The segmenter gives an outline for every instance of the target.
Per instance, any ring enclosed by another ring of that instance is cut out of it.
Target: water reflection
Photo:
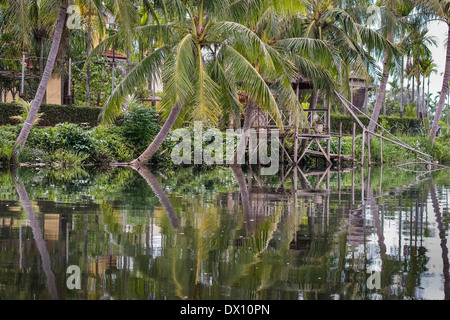
[[[321,171],[304,172],[293,167],[279,177],[260,176],[254,171],[233,167],[201,171],[190,168],[172,172],[152,172],[147,169],[115,168],[107,172],[57,173],[22,169],[16,174],[0,173],[0,299],[350,299],[449,299],[450,282],[447,241],[449,186],[449,171],[443,171],[426,174],[409,172],[390,168],[379,168],[335,171],[331,168]],[[81,290],[66,287],[67,269],[71,264],[81,268]]]

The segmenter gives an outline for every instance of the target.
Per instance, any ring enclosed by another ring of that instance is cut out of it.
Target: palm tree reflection
[[[438,224],[439,236],[441,242],[440,244],[442,251],[443,266],[444,284],[444,300],[450,300],[450,283],[449,264],[448,253],[447,242],[444,225],[440,209],[435,187],[434,181],[432,181],[430,187],[430,194],[437,224]]]
[[[42,235],[41,228],[38,221],[36,220],[34,211],[30,200],[24,184],[21,180],[15,187],[19,197],[20,202],[27,215],[27,219],[29,220],[35,242],[40,255],[41,256],[43,269],[45,273],[47,281],[46,280],[47,287],[52,298],[55,300],[59,299],[55,280],[55,276],[51,268],[51,263],[50,256],[47,250],[45,241]]]
[[[158,198],[161,204],[165,210],[171,222],[171,225],[176,229],[180,228],[180,223],[177,215],[172,205],[165,192],[156,178],[146,166],[142,166],[138,167],[132,166],[132,168],[140,174],[142,178],[144,178],[155,194]]]

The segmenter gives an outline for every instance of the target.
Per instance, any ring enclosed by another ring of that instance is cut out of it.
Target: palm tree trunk
[[[429,110],[431,97],[430,96],[430,82],[431,74],[428,78],[427,89],[427,112],[426,112],[428,116]]]
[[[141,177],[145,179],[147,183],[158,198],[163,207],[171,222],[172,227],[176,229],[180,227],[180,222],[177,215],[175,210],[172,205],[164,190],[156,178],[147,167],[142,167],[138,168],[132,168],[136,171],[141,175]]]
[[[36,219],[32,204],[30,200],[24,184],[25,183],[21,182],[15,186],[16,191],[19,196],[19,200],[23,208],[27,215],[29,222],[38,251],[42,260],[42,266],[47,278],[46,282],[47,288],[53,300],[59,300],[56,284],[55,276],[51,268],[51,259],[45,243],[39,223]]]
[[[433,179],[430,188],[430,194],[432,202],[433,210],[435,214],[435,218],[439,232],[439,236],[441,241],[440,246],[441,246],[443,263],[444,288],[444,300],[450,300],[450,271],[449,273],[450,265],[448,255],[449,250],[448,249],[445,228],[442,215],[440,211],[439,203]]]
[[[442,87],[439,101],[437,106],[435,115],[432,127],[430,133],[430,137],[434,146],[435,139],[441,118],[449,85],[450,73],[450,24],[448,24],[448,36],[447,45],[446,62],[444,74]]]
[[[52,42],[52,44],[47,61],[43,75],[39,85],[34,99],[27,117],[22,127],[22,129],[15,143],[15,150],[11,157],[11,163],[14,165],[17,161],[17,148],[23,148],[27,140],[28,136],[35,121],[41,104],[46,91],[47,86],[51,77],[55,63],[59,48],[64,27],[66,18],[67,2],[61,2],[58,18]]]
[[[389,53],[385,52],[383,60],[383,70],[381,82],[377,92],[376,101],[372,114],[370,124],[369,122],[368,129],[369,131],[374,132],[380,113],[381,109],[383,106],[386,94],[386,89],[389,76],[388,63],[389,57]]]
[[[420,75],[418,75],[417,78],[417,110],[416,108],[417,114],[417,118],[420,119],[422,118],[421,102],[420,99]]]
[[[90,100],[90,63],[88,63],[86,67],[86,71],[85,98],[85,106],[89,108]],[[89,7],[88,18],[87,32],[86,47],[86,52],[88,58],[91,52],[92,33],[91,22],[90,8]]]
[[[41,80],[43,75],[44,69],[44,37],[42,36],[40,40],[40,59],[39,64],[40,76],[40,80]],[[44,93],[43,102],[41,103],[45,104],[46,102],[46,100],[47,92]]]
[[[237,165],[241,164],[242,157],[245,155],[245,152],[249,138],[250,131],[252,120],[253,115],[257,105],[255,101],[249,97],[246,106],[246,111],[244,117],[244,122],[243,127],[241,133],[241,138],[238,145],[235,153],[229,161],[230,164]],[[233,160],[236,159],[236,161]]]
[[[177,105],[173,107],[168,117],[165,122],[160,131],[152,142],[144,152],[136,159],[131,162],[130,165],[138,167],[142,165],[146,165],[157,151],[167,137],[170,131],[178,117],[181,110],[181,105]]]
[[[402,63],[401,70],[400,81],[401,79],[401,93],[400,110],[400,114],[402,118],[404,114],[404,57],[402,54],[401,63]]]

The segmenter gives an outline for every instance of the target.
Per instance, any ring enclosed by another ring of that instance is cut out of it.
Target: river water
[[[186,168],[168,172],[152,172],[146,169],[116,168],[101,172],[90,169],[55,171],[23,167],[13,174],[9,172],[0,173],[0,299],[65,299],[214,300],[231,299],[254,300],[340,300],[409,299],[441,300],[450,298],[450,283],[447,239],[449,220],[450,171],[419,173],[384,167],[353,170],[304,172],[294,169],[277,176],[258,176],[255,172],[226,168],[200,170]]]

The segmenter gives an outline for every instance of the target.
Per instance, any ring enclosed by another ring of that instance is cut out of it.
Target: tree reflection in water
[[[396,170],[375,168],[370,170],[307,172],[294,169],[284,178],[260,176],[250,170],[245,172],[239,167],[199,171],[189,168],[170,173],[154,174],[147,168],[116,168],[108,172],[59,177],[55,175],[22,173],[16,184],[5,175],[1,175],[0,218],[12,216],[16,211],[10,206],[18,197],[27,217],[14,216],[16,220],[27,219],[37,248],[24,250],[23,277],[15,278],[16,273],[0,272],[0,283],[5,283],[9,299],[24,296],[25,286],[32,296],[41,294],[44,285],[52,299],[312,299],[428,299],[449,297],[449,271],[446,233],[448,217],[448,172],[418,176]],[[0,270],[12,265],[10,252],[16,252],[17,232],[5,232],[15,226],[4,221],[1,227],[2,246]],[[70,291],[65,287],[66,269],[71,264],[79,265],[83,271],[82,291]],[[60,215],[56,239],[46,237],[47,224],[42,232],[41,223],[47,213]],[[381,270],[381,288],[371,289],[367,287],[368,270]],[[432,269],[438,255],[443,266],[437,273]],[[36,262],[42,261],[45,278],[40,279]],[[26,224],[22,223],[21,233],[28,234]],[[428,201],[435,214],[428,215]],[[33,185],[29,190],[31,201],[24,184]]]

